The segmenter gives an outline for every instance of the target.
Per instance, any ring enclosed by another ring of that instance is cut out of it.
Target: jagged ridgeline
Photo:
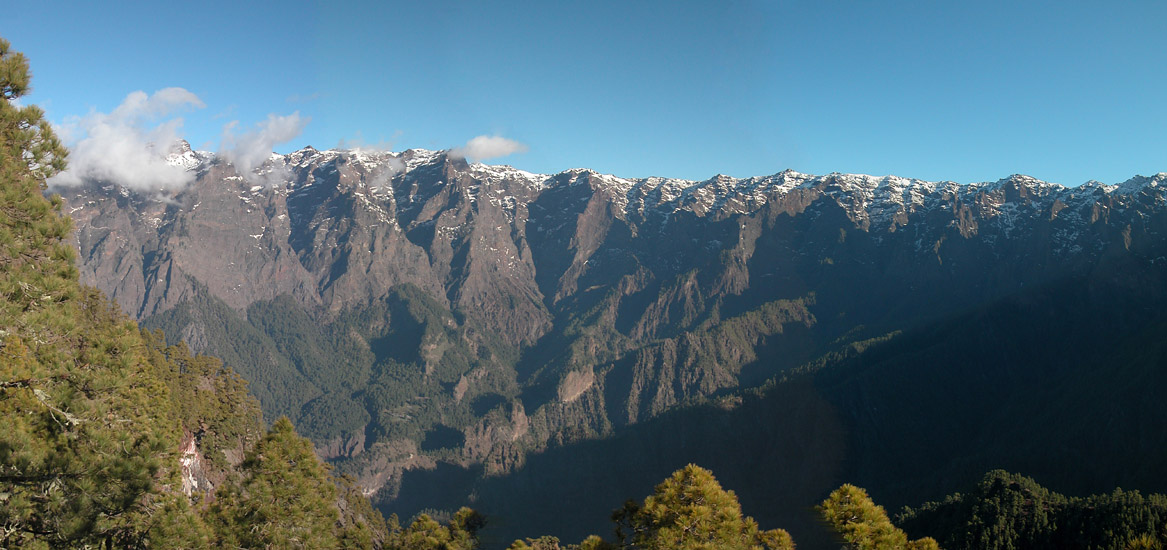
[[[307,440],[297,435],[285,417],[265,433],[257,401],[247,393],[247,384],[217,359],[191,354],[186,345],[166,346],[162,335],[144,332],[100,291],[79,285],[69,219],[60,214],[61,199],[44,197],[45,179],[64,167],[66,153],[37,107],[13,105],[28,89],[28,67],[24,58],[0,38],[0,297],[0,506],[0,548],[211,548],[215,547],[372,548],[391,537],[382,518],[349,482],[332,479]]]

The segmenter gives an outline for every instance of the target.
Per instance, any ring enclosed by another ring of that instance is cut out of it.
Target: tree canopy
[[[831,493],[819,508],[823,517],[841,536],[849,550],[939,550],[939,546],[934,539],[927,537],[909,542],[907,535],[890,521],[883,507],[876,505],[863,489],[849,484],[845,484]]]
[[[143,348],[137,327],[97,292],[79,286],[72,248],[67,242],[71,222],[60,215],[60,198],[45,199],[46,178],[64,168],[66,153],[39,108],[13,104],[29,90],[29,67],[23,55],[11,51],[9,43],[0,38],[0,297],[0,469],[0,546],[123,544],[141,537],[141,528],[158,510],[156,499],[147,498],[152,486],[169,482],[174,470],[165,468],[177,427],[165,409],[167,390],[142,358]]]
[[[1115,490],[1111,492],[1084,497],[1069,497],[1046,489],[1030,478],[996,469],[987,474],[968,491],[951,495],[942,500],[907,509],[897,516],[897,523],[909,532],[933,536],[949,549],[974,549],[997,550],[1020,549],[1094,548],[1120,550],[1126,548],[1157,548],[1167,541],[1167,496],[1154,494],[1145,496],[1136,491]]]
[[[296,434],[290,420],[282,416],[252,451],[243,465],[244,479],[238,484],[228,484],[220,490],[213,509],[220,537],[235,547],[246,548],[337,548],[338,540],[335,530],[340,517],[335,506],[336,489],[329,479],[323,465],[316,459],[310,442]]]
[[[630,501],[612,516],[617,525],[617,538],[621,548],[653,550],[678,549],[691,550],[783,549],[794,548],[789,534],[782,530],[762,531],[752,518],[744,516],[735,493],[724,489],[709,470],[690,464],[674,473],[655,488],[654,493],[646,498],[643,505]]]

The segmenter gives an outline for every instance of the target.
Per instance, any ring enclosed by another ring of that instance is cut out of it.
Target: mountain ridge
[[[1167,174],[1071,188],[1017,175],[990,183],[966,184],[844,174],[813,176],[788,170],[771,176],[740,179],[719,176],[700,182],[661,178],[623,179],[577,168],[548,176],[467,161],[442,151],[409,150],[399,153],[305,149],[272,157],[254,173],[241,175],[224,159],[180,148],[179,157],[196,159],[193,184],[174,189],[132,190],[101,182],[60,190],[76,223],[81,279],[106,291],[144,324],[227,360],[250,382],[268,417],[289,414],[341,472],[352,474],[386,511],[413,513],[392,503],[416,502],[405,479],[444,467],[463,470],[465,483],[519,471],[531,456],[590,440],[604,440],[677,409],[750,389],[859,342],[946,322],[990,303],[1053,288],[1071,298],[1074,288],[1105,288],[1104,296],[1138,295],[1149,306],[1167,299]],[[864,411],[833,403],[816,409],[847,419]],[[1034,345],[1057,345],[1056,335],[1041,333]],[[1086,307],[1068,312],[1092,324]]]
[[[891,175],[879,176],[857,173],[832,172],[824,175],[815,175],[788,169],[769,175],[740,178],[719,174],[705,180],[693,180],[655,176],[640,178],[624,178],[583,167],[571,168],[552,174],[533,173],[506,165],[493,165],[476,162],[468,164],[471,170],[497,177],[502,176],[526,180],[539,190],[558,177],[588,174],[599,178],[601,182],[623,191],[626,199],[645,188],[657,192],[665,202],[681,198],[691,198],[712,188],[715,197],[724,201],[747,190],[753,191],[765,184],[761,192],[788,191],[798,188],[809,188],[829,180],[838,183],[843,190],[853,192],[863,188],[871,192],[883,191],[881,198],[890,199],[896,190],[911,195],[922,190],[929,192],[964,190],[963,197],[979,191],[996,192],[1009,184],[1021,184],[1038,189],[1040,195],[1052,194],[1059,199],[1077,194],[1072,190],[1101,190],[1105,193],[1127,195],[1167,183],[1167,172],[1160,172],[1150,176],[1136,175],[1120,183],[1108,184],[1093,180],[1074,186],[1048,182],[1020,173],[996,180],[963,184],[948,180],[934,181]],[[265,164],[254,171],[258,174],[270,173],[273,165],[290,165],[303,168],[308,165],[324,163],[344,157],[373,169],[386,163],[390,175],[409,172],[443,156],[461,159],[449,150],[432,150],[413,148],[399,152],[359,149],[329,149],[321,151],[310,145],[284,155],[274,153]],[[166,159],[173,165],[193,172],[221,159],[214,152],[196,151],[180,139]]]

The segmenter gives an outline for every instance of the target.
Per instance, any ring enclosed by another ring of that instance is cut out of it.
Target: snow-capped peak
[[[574,168],[552,175],[528,172],[509,166],[473,162],[465,165],[471,177],[491,187],[504,182],[517,183],[536,193],[554,185],[588,185],[608,198],[617,210],[629,214],[653,210],[667,214],[683,210],[706,216],[752,212],[797,190],[832,198],[858,224],[876,229],[893,230],[913,213],[958,201],[965,204],[976,202],[986,209],[1009,209],[1011,204],[1052,203],[1058,200],[1067,201],[1089,189],[1096,189],[1107,194],[1131,195],[1147,187],[1167,187],[1167,172],[1148,177],[1138,176],[1115,186],[1092,182],[1075,189],[1018,173],[996,181],[961,184],[950,181],[928,181],[891,175],[883,176],[838,173],[816,176],[789,169],[767,176],[740,178],[719,174],[703,181],[659,177],[623,178],[585,168]],[[377,174],[378,190],[392,177],[440,162],[449,152],[413,148],[398,153],[363,149],[318,151],[310,146],[281,157],[289,167],[321,166],[338,160],[362,167],[366,174]]]
[[[165,158],[167,163],[173,166],[177,166],[189,171],[197,169],[203,162],[211,158],[212,154],[208,152],[198,151],[193,151],[189,143],[185,140],[179,139],[171,145]]]

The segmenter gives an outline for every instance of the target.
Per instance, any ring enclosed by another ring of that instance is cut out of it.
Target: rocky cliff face
[[[628,334],[634,338],[653,337],[665,326],[687,324],[697,300],[749,293],[759,278],[791,279],[784,266],[830,265],[821,272],[851,270],[849,263],[879,263],[884,273],[905,277],[925,266],[929,276],[959,277],[957,264],[987,257],[1029,256],[1015,283],[1033,282],[1122,253],[1143,259],[1158,242],[1166,175],[1135,178],[1120,185],[1087,184],[1072,189],[1018,175],[993,183],[965,185],[851,175],[810,176],[789,171],[763,178],[735,179],[721,176],[702,182],[660,179],[627,180],[579,169],[547,177],[505,167],[470,164],[441,152],[411,150],[400,154],[304,150],[271,159],[259,173],[240,177],[231,165],[188,149],[177,159],[199,174],[195,183],[177,192],[135,192],[109,184],[63,189],[77,227],[85,281],[109,291],[129,313],[143,319],[183,302],[198,284],[236,310],[283,294],[331,312],[387,295],[388,288],[410,283],[516,346],[531,346],[552,329],[556,316],[597,295],[597,290],[637,294],[649,287],[669,286],[635,311]]]
[[[103,290],[139,319],[161,323],[197,348],[265,368],[251,380],[267,411],[291,411],[315,438],[321,451],[361,478],[367,490],[396,494],[395,472],[449,462],[508,472],[533,450],[605,434],[692,401],[755,385],[854,340],[910,328],[1025,289],[1080,277],[1104,278],[1160,298],[1167,267],[1167,173],[1114,185],[1090,183],[1072,189],[1021,176],[975,185],[839,174],[814,176],[791,172],[741,180],[722,176],[699,182],[655,178],[624,179],[581,169],[543,176],[503,166],[472,164],[443,152],[318,151],[308,148],[270,160],[254,174],[239,174],[223,160],[185,149],[172,153],[175,162],[198,174],[193,184],[178,191],[133,191],[102,182],[62,190],[77,228],[82,280]],[[209,303],[227,306],[213,315]]]
[[[202,454],[198,447],[195,436],[188,432],[184,432],[179,449],[179,456],[181,479],[181,489],[185,495],[190,496],[197,492],[204,494],[213,494],[214,488],[208,477],[204,467],[204,462]]]

